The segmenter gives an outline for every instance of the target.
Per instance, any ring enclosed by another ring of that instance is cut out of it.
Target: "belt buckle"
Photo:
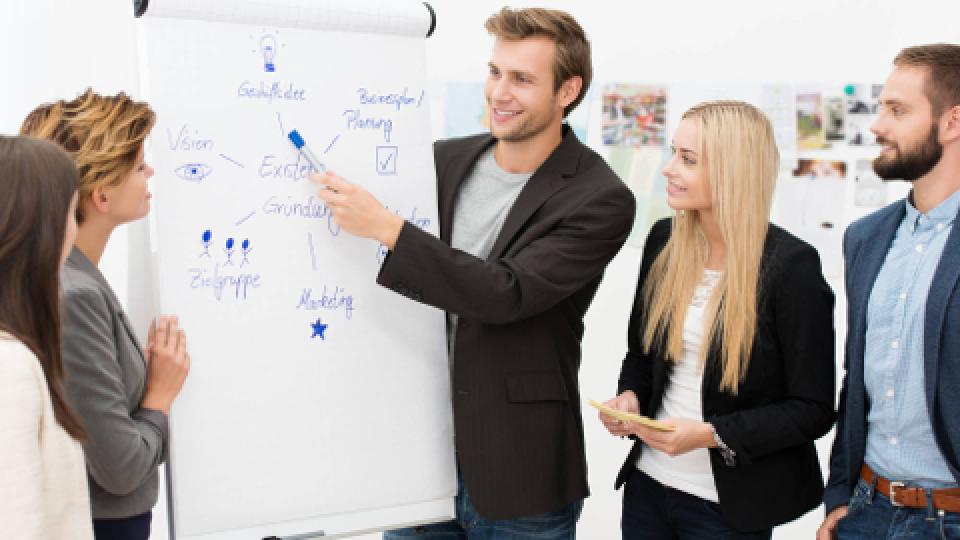
[[[901,488],[905,487],[905,483],[900,481],[891,481],[889,487],[889,493],[888,493],[891,504],[896,507],[901,507],[905,506],[901,503],[898,503],[895,499],[895,493],[897,488]]]

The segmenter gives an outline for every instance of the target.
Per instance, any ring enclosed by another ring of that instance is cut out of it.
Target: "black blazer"
[[[814,248],[771,223],[768,230],[761,263],[758,309],[758,326],[747,372],[737,396],[719,390],[720,374],[717,343],[711,346],[704,370],[702,396],[703,419],[713,424],[720,438],[737,453],[735,466],[727,467],[716,449],[709,451],[721,511],[733,527],[742,531],[759,530],[788,522],[819,505],[824,485],[814,441],[828,432],[834,421],[835,376],[833,311],[834,295],[822,276],[818,254]],[[634,390],[643,413],[654,417],[661,407],[672,364],[659,346],[644,354],[642,344],[644,313],[641,291],[653,261],[666,244],[672,228],[669,218],[656,223],[646,241],[628,336],[629,349],[622,366],[618,391]],[[616,489],[625,482],[644,446],[639,440],[632,448],[616,480]]]
[[[464,482],[479,514],[488,519],[507,519],[553,511],[588,494],[578,379],[584,314],[592,300],[606,266],[624,242],[633,224],[635,204],[632,194],[597,154],[581,144],[566,126],[562,142],[527,182],[513,205],[486,261],[449,247],[456,193],[484,150],[496,142],[489,134],[438,142],[435,146],[441,237],[437,238],[406,222],[393,251],[386,258],[377,282],[414,300],[460,315],[455,343],[452,391],[458,460]]]

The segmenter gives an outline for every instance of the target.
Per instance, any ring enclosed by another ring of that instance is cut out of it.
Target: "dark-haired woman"
[[[30,138],[0,136],[0,472],[0,527],[4,538],[33,539],[92,539],[88,491],[82,449],[83,427],[68,405],[60,385],[63,376],[60,323],[59,274],[78,230],[74,217],[76,202],[77,170],[68,156],[54,144]]]

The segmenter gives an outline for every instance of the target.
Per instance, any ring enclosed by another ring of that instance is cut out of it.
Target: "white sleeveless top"
[[[718,271],[705,269],[702,281],[696,288],[690,305],[685,316],[683,332],[683,347],[680,362],[675,365],[669,378],[661,408],[656,415],[657,419],[681,417],[698,420],[703,420],[701,391],[703,375],[703,367],[700,361],[705,332],[704,309],[722,273]],[[700,448],[679,456],[673,457],[649,447],[645,447],[636,465],[638,469],[665,486],[717,503],[718,497],[707,448]]]

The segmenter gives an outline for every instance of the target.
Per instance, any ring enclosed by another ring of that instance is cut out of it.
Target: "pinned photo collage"
[[[628,244],[640,246],[644,242],[647,232],[655,221],[673,213],[666,202],[666,180],[661,171],[669,158],[667,125],[667,88],[662,86],[631,83],[613,83],[604,86],[602,97],[601,138],[610,166],[633,192],[637,205],[633,231],[628,240]]]
[[[665,87],[618,83],[607,85],[604,89],[602,99],[602,137],[604,145],[634,147],[663,147],[666,143],[666,115],[667,93]]]
[[[878,115],[881,84],[853,83],[839,86],[807,86],[787,84],[770,84],[761,86],[754,99],[771,120],[783,167],[777,190],[776,221],[820,249],[827,274],[837,275],[841,269],[840,238],[846,223],[845,211],[852,193],[853,207],[868,209],[879,208],[887,202],[888,186],[874,174],[870,157],[877,139],[869,130]],[[611,83],[598,86],[600,90],[587,96],[565,121],[574,129],[578,139],[600,152],[633,193],[637,201],[637,215],[629,244],[639,246],[654,222],[673,213],[666,202],[666,180],[661,172],[669,157],[668,108],[669,86],[631,82]],[[489,132],[489,114],[482,83],[448,82],[445,89],[444,110],[444,137],[454,137]],[[847,193],[847,176],[853,185]],[[682,94],[673,98],[683,101]]]
[[[796,97],[797,139],[797,147],[801,150],[819,150],[832,148],[839,144],[852,146],[876,145],[876,138],[870,130],[870,126],[876,119],[879,109],[879,96],[882,90],[882,85],[874,84],[848,84],[842,88],[842,92],[810,91],[798,92]]]
[[[887,203],[888,185],[873,172],[872,157],[875,153],[876,137],[870,130],[879,113],[879,99],[883,86],[878,84],[849,84],[838,88],[801,88],[796,93],[796,165],[782,174],[777,186],[777,222],[816,247],[820,251],[825,275],[838,277],[842,268],[842,233],[850,216],[844,215],[853,208],[876,209]],[[850,190],[853,195],[852,208],[848,199],[847,172],[854,182]]]

